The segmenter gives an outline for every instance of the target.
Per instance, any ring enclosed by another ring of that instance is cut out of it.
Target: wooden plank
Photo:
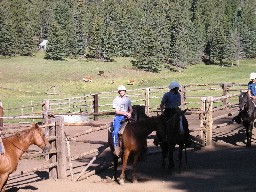
[[[64,131],[64,117],[59,116],[55,119],[57,119],[57,123],[58,125],[56,129],[56,133],[57,139],[56,139],[57,157],[57,167],[58,179],[64,179],[67,177],[66,168],[66,147]]]
[[[32,172],[34,172],[47,169],[54,167],[58,166],[57,165],[57,163],[50,163],[48,164],[37,168],[33,168],[28,170],[23,170],[17,173],[14,173],[9,176],[12,177],[21,175],[26,174]]]

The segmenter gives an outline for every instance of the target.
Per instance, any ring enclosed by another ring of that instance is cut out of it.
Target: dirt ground
[[[172,175],[166,169],[162,169],[160,164],[161,160],[161,155],[160,150],[153,146],[152,139],[148,139],[148,145],[150,153],[145,160],[138,163],[137,169],[138,183],[131,183],[131,167],[128,168],[128,178],[125,182],[125,186],[121,186],[116,182],[112,180],[113,172],[112,166],[101,171],[96,171],[96,174],[76,182],[71,180],[70,170],[67,171],[68,175],[67,179],[57,180],[48,179],[47,173],[43,171],[9,179],[7,188],[9,192],[35,191],[42,192],[53,192],[57,191],[66,192],[111,192],[115,191],[124,192],[220,192],[238,191],[249,192],[256,192],[256,139],[256,132],[254,132],[251,148],[245,148],[245,131],[242,125],[230,122],[232,117],[228,117],[221,119],[219,123],[227,122],[232,124],[226,126],[217,128],[213,130],[213,145],[201,148],[191,148],[187,149],[187,155],[188,163],[183,162],[183,169],[181,173],[177,173],[177,167]],[[88,151],[88,149],[93,149],[105,145],[107,141],[107,134],[105,129],[79,138],[91,142],[71,142],[71,151],[72,155]],[[96,169],[103,164],[110,163],[112,159],[109,149],[106,149],[93,164],[90,169]],[[73,161],[75,179],[88,163],[91,159],[91,156]],[[188,116],[189,123],[192,130],[199,127],[198,117]],[[86,128],[81,127],[65,127],[66,133],[70,136]],[[26,166],[32,166],[33,162],[29,161],[20,163],[19,168]],[[175,158],[178,165],[177,153]],[[191,132],[196,136],[197,132]],[[121,169],[121,164],[119,170]]]

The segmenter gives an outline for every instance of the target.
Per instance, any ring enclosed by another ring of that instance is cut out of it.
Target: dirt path
[[[218,128],[213,131],[213,145],[210,147],[205,147],[200,150],[191,148],[187,150],[188,160],[188,164],[186,169],[185,165],[185,161],[182,173],[175,172],[171,175],[168,171],[160,168],[161,154],[157,153],[149,155],[145,161],[139,162],[137,170],[139,181],[135,184],[130,182],[130,168],[128,172],[128,179],[123,187],[109,179],[113,174],[112,168],[104,170],[86,179],[77,182],[71,181],[70,176],[64,180],[52,180],[48,179],[44,180],[45,174],[41,172],[36,174],[31,174],[18,179],[22,181],[12,180],[8,181],[9,192],[35,191],[42,192],[53,192],[57,191],[66,192],[111,192],[115,191],[122,192],[188,192],[230,192],[239,191],[256,192],[256,141],[253,139],[252,148],[246,148],[244,143],[245,135],[243,127],[237,124],[232,124],[227,126]],[[106,141],[106,130],[90,135],[89,139],[92,141],[87,147],[85,143],[79,143],[73,144],[73,149],[80,150],[88,147],[94,147],[98,145],[104,145]],[[93,165],[97,166],[104,161],[111,161],[110,151],[108,150],[102,154],[102,158]],[[81,159],[76,162],[77,173],[83,168],[90,159]],[[156,150],[156,148],[149,142],[149,150]],[[256,138],[256,131],[252,138]],[[224,121],[230,121],[231,118]]]

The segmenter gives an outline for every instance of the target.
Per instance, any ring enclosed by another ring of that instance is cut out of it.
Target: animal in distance
[[[92,82],[92,77],[90,76],[85,76],[84,78],[83,76],[83,81],[86,82]]]

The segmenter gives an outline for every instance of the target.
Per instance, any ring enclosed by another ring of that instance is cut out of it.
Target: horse
[[[143,119],[138,121],[132,121],[128,122],[124,129],[123,134],[119,136],[119,142],[121,143],[122,155],[122,160],[123,162],[122,167],[122,171],[119,180],[120,185],[124,185],[126,166],[127,168],[127,163],[129,155],[130,155],[132,151],[134,155],[133,159],[132,180],[133,183],[137,183],[136,172],[136,165],[140,154],[146,143],[147,137],[150,134],[154,131],[158,131],[161,132],[165,127],[165,122],[162,116],[159,116],[155,117],[148,117],[147,119]],[[118,160],[120,158],[113,154],[114,150],[114,148],[111,136],[111,132],[109,132],[109,138],[108,140],[112,153],[114,165],[114,176],[117,181],[117,174]]]
[[[256,111],[255,104],[251,98],[249,97],[248,92],[242,92],[239,96],[239,107],[240,111],[238,115],[234,118],[232,119],[234,120],[238,123],[240,124],[242,120],[244,126],[246,129],[246,145],[247,147],[251,147],[252,131],[253,127],[254,129],[254,124],[256,117]]]
[[[6,185],[9,175],[14,172],[17,168],[19,159],[20,159],[23,153],[27,150],[30,145],[34,144],[41,148],[44,152],[48,151],[50,148],[50,144],[48,140],[47,140],[43,131],[37,124],[33,124],[30,129],[25,130],[16,134],[12,136],[2,138],[2,141],[5,149],[5,153],[1,155],[0,156],[0,192],[4,192],[6,188]]]
[[[182,164],[182,153],[184,148],[185,148],[185,152],[186,162],[187,164],[187,159],[185,143],[185,139],[184,134],[185,134],[184,129],[185,125],[188,129],[188,122],[184,114],[186,112],[184,111],[176,111],[168,121],[167,120],[166,127],[166,136],[163,140],[162,138],[162,144],[161,142],[160,146],[162,150],[162,168],[165,168],[166,164],[166,160],[168,157],[169,161],[168,168],[171,172],[175,165],[173,158],[173,154],[175,149],[176,144],[177,145],[179,146],[179,172],[181,172]],[[182,127],[180,123],[180,121],[180,117],[182,117]]]

